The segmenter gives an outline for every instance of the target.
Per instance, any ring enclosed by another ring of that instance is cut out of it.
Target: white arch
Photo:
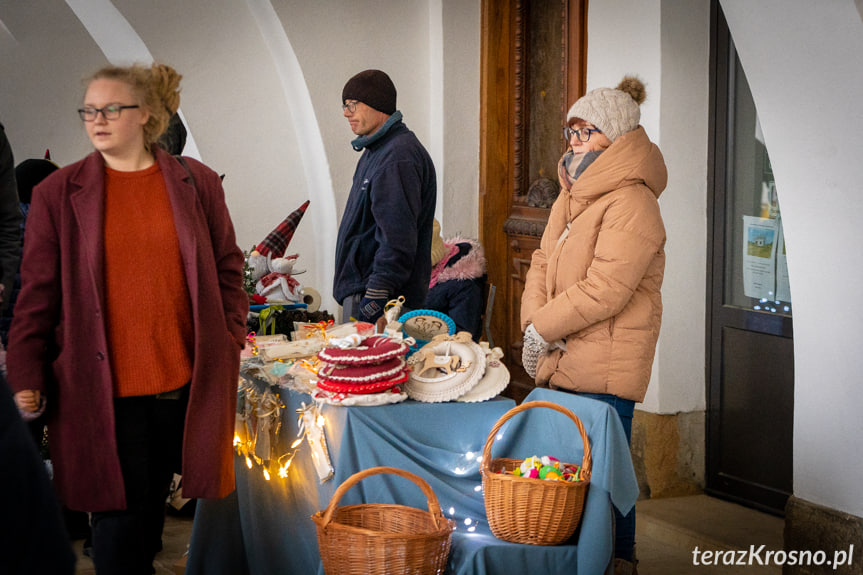
[[[112,65],[122,66],[137,63],[152,63],[154,59],[146,45],[128,21],[109,0],[65,0],[68,5]],[[177,110],[187,129],[187,138],[183,154],[201,160],[201,158],[192,131],[181,110]]]
[[[300,156],[309,193],[314,192],[314,208],[311,212],[318,238],[318,257],[316,262],[317,278],[311,285],[332,285],[334,274],[336,227],[337,218],[334,193],[327,156],[309,91],[301,66],[278,16],[269,0],[245,0],[272,57],[272,62],[280,81],[296,131]],[[326,295],[322,294],[322,308],[334,310],[336,302],[332,299],[331,290],[326,290]]]

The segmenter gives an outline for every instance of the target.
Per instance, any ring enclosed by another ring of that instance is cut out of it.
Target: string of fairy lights
[[[263,362],[259,352],[256,334],[252,332],[247,336],[251,350],[251,360],[248,366],[249,377],[241,378],[238,397],[244,404],[238,415],[233,444],[236,451],[250,471],[258,467],[266,482],[276,477],[284,480],[288,478],[290,469],[304,442],[309,445],[311,458],[322,482],[333,476],[325,435],[327,420],[314,400],[310,404],[303,403],[296,411],[298,420],[296,437],[284,452],[278,453],[283,412],[286,408],[279,394],[268,385],[263,385],[253,376],[261,369]],[[462,456],[461,462],[451,470],[457,475],[477,474],[483,454],[469,451]],[[317,359],[286,360],[273,360],[281,365],[270,371],[282,376],[295,366],[317,374]],[[463,517],[462,522],[464,530],[471,533],[476,530],[481,522],[471,517]],[[322,323],[311,327],[311,334],[322,336],[327,341],[327,329],[332,323]],[[451,506],[443,512],[452,517],[458,516],[455,507]],[[482,483],[477,483],[472,490],[478,493],[482,491]],[[495,440],[502,439],[500,433]]]

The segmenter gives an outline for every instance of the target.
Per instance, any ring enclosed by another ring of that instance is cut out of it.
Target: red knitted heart
[[[408,350],[408,346],[405,342],[384,336],[372,336],[364,339],[358,347],[344,349],[335,347],[323,349],[317,356],[320,360],[333,364],[366,365],[378,364],[398,356],[404,356]]]
[[[322,379],[317,381],[317,386],[323,390],[337,393],[364,394],[378,393],[389,389],[397,385],[406,381],[408,377],[408,370],[401,373],[398,377],[390,380],[381,381],[369,384],[351,384],[334,382]]]
[[[318,376],[331,382],[355,384],[368,384],[390,379],[399,375],[404,368],[405,362],[401,357],[396,357],[378,364],[361,365],[341,364],[322,362],[318,370]]]

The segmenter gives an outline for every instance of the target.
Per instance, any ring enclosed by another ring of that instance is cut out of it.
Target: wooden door
[[[482,0],[481,102],[480,123],[480,235],[488,261],[489,281],[497,287],[491,329],[495,343],[503,349],[512,378],[507,394],[520,401],[533,387],[533,382],[521,368],[522,333],[519,322],[521,296],[532,253],[538,247],[551,205],[559,191],[555,165],[566,148],[562,130],[567,109],[585,91],[586,31],[587,0]]]

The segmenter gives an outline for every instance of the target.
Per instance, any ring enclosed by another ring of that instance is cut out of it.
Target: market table
[[[323,406],[327,444],[335,472],[333,479],[320,483],[307,445],[300,448],[286,478],[265,479],[259,468],[248,469],[243,458],[236,458],[237,491],[222,500],[198,500],[186,571],[188,575],[268,575],[323,573],[318,552],[315,527],[309,516],[327,506],[337,486],[357,471],[376,466],[398,467],[417,474],[429,483],[445,513],[457,522],[447,573],[463,575],[528,572],[573,573],[602,574],[611,561],[613,546],[613,504],[626,514],[636,502],[638,489],[623,429],[612,408],[605,403],[547,389],[535,389],[525,401],[542,400],[555,402],[572,410],[582,420],[591,442],[593,469],[581,525],[569,544],[550,547],[507,543],[492,536],[485,515],[478,458],[492,426],[516,403],[504,397],[481,403],[422,403],[413,401],[373,407]],[[538,408],[525,410],[504,425],[492,450],[492,457],[524,457],[551,454],[566,462],[582,462],[582,441],[571,419],[553,410]],[[364,480],[345,494],[339,505],[362,503],[393,503],[427,509],[426,497],[412,483],[392,475],[377,475]],[[309,394],[283,392],[282,436],[288,444],[297,436],[296,409],[311,401]]]

